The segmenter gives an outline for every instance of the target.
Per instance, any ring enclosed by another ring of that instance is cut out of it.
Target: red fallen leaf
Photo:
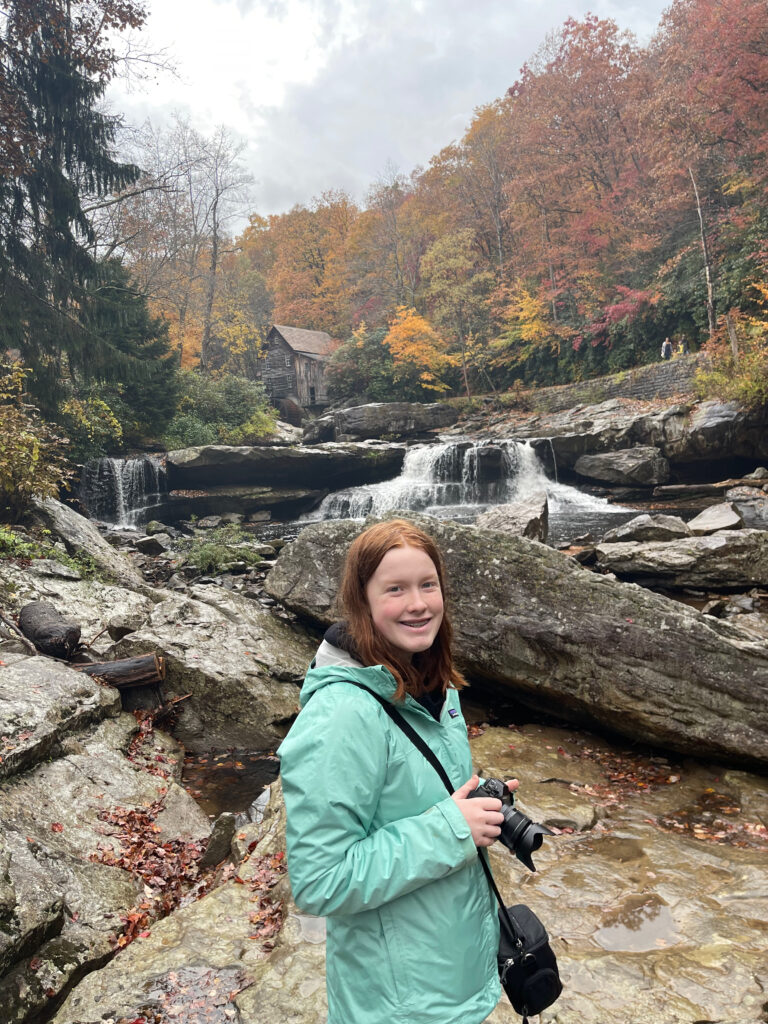
[[[143,938],[147,938],[151,934],[149,930],[145,930],[138,933],[139,937]]]
[[[58,822],[51,823],[51,830],[56,833],[62,833],[64,830],[64,825]]]
[[[36,972],[42,965],[42,958],[35,956],[30,961],[28,966],[31,971]]]

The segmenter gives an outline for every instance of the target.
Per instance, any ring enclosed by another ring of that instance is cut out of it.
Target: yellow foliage
[[[697,389],[702,397],[715,397],[725,400],[735,400],[749,407],[759,407],[768,404],[768,284],[756,281],[751,287],[755,293],[755,311],[748,313],[733,309],[727,316],[719,318],[715,335],[704,349],[709,361],[698,370],[696,377]]]
[[[546,350],[557,356],[560,352],[561,335],[551,318],[551,311],[548,303],[519,280],[512,289],[510,301],[504,310],[505,326],[499,337],[492,342],[491,347],[498,354],[495,360],[497,364],[508,364],[515,365],[525,362],[537,350]]]
[[[394,362],[394,381],[405,383],[417,381],[423,390],[442,392],[450,388],[439,376],[456,364],[456,360],[446,353],[446,344],[426,319],[409,307],[399,306],[384,341],[391,351]]]

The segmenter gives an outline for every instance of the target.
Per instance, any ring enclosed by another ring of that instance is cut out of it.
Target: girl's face
[[[413,654],[427,650],[435,639],[443,618],[443,599],[436,567],[428,555],[422,549],[406,545],[390,549],[385,555],[366,585],[365,592],[374,626],[378,632],[409,660]]]

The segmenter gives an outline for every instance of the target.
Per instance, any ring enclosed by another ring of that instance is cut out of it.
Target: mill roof
[[[329,334],[324,332],[274,324],[272,329],[277,331],[293,351],[298,353],[323,357],[329,355],[333,348],[333,342]]]

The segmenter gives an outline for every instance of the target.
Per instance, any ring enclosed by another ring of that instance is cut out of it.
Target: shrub
[[[71,457],[77,461],[84,462],[101,457],[119,448],[123,439],[123,429],[112,409],[100,398],[92,396],[85,398],[71,398],[61,404],[59,409],[60,419],[69,436]]]
[[[720,321],[715,335],[703,349],[708,360],[697,371],[695,383],[699,397],[737,401],[750,409],[768,405],[768,287],[755,285],[761,296],[757,313],[749,314],[734,310]]]
[[[25,401],[24,384],[29,370],[17,363],[0,367],[0,507],[14,522],[26,511],[33,497],[56,497],[64,483],[70,478],[72,472],[64,453],[66,439],[58,436],[50,425],[39,416],[36,408]]]
[[[228,374],[217,377],[206,376],[195,370],[180,370],[178,376],[178,384],[181,395],[178,411],[167,427],[162,441],[168,450],[179,448],[219,443],[230,444],[253,444],[273,432],[276,421],[276,412],[270,405],[262,383]]]
[[[184,562],[204,573],[213,573],[221,571],[226,564],[236,561],[243,561],[250,565],[254,565],[261,561],[261,557],[250,541],[249,535],[237,524],[228,524],[208,531],[205,535],[182,541],[178,546],[184,555]]]

